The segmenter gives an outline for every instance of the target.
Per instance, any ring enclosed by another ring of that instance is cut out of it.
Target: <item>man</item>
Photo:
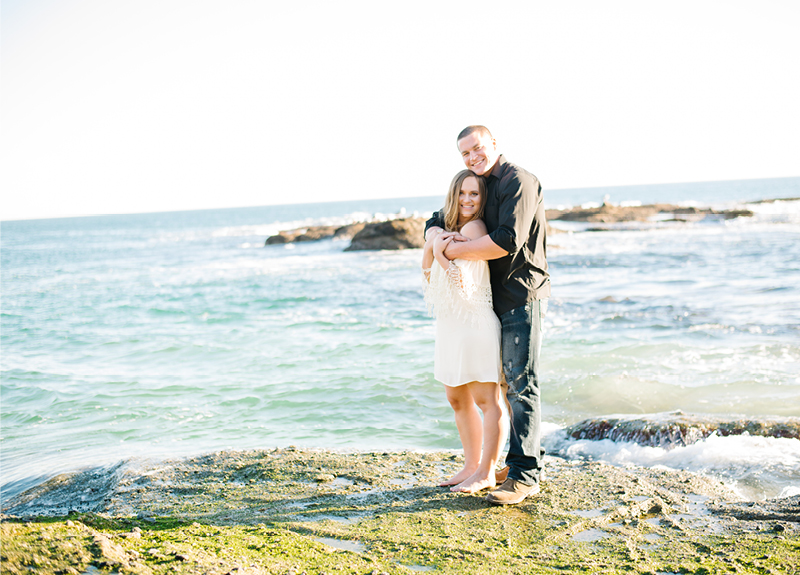
[[[546,308],[546,299],[550,294],[550,283],[546,259],[546,221],[541,187],[536,177],[508,161],[498,152],[496,143],[488,129],[483,126],[468,126],[457,137],[458,149],[467,168],[487,178],[487,194],[484,218],[489,234],[470,242],[453,241],[444,253],[448,259],[489,260],[494,309],[500,319],[502,328],[501,344],[504,375],[507,383],[507,397],[511,410],[511,424],[507,462],[509,467],[507,479],[486,497],[487,502],[498,505],[517,504],[530,495],[538,493],[544,452],[540,444],[541,408],[539,386],[539,356],[542,338],[542,323]],[[444,228],[440,211],[427,222],[426,233],[432,228]]]

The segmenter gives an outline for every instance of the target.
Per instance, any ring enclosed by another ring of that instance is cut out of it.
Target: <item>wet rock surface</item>
[[[225,453],[127,468],[92,512],[60,517],[60,508],[47,509],[48,492],[79,493],[80,487],[63,480],[40,486],[35,497],[28,493],[26,502],[43,501],[42,508],[27,507],[31,516],[4,516],[1,523],[3,572],[16,573],[44,572],[193,573],[406,573],[422,569],[457,574],[584,572],[631,573],[792,573],[800,561],[800,525],[795,520],[798,498],[751,503],[740,500],[717,481],[686,472],[636,468],[622,469],[599,463],[545,457],[545,476],[541,493],[515,507],[489,507],[482,495],[456,494],[435,484],[460,469],[463,457],[449,453],[338,453],[289,449]]]
[[[757,420],[742,418],[675,412],[662,414],[654,418],[620,417],[595,418],[584,420],[565,429],[567,434],[574,439],[625,441],[647,446],[660,447],[668,449],[679,446],[686,446],[706,438],[714,433],[724,436],[749,434],[759,436],[800,439],[800,418],[761,418]]]
[[[710,508],[716,513],[729,516],[741,521],[760,522],[768,522],[772,521],[800,523],[800,495],[787,498],[755,502],[741,502],[719,503]],[[775,531],[782,532],[787,530],[786,526],[775,522],[772,526]]]
[[[45,508],[48,515],[65,515],[90,512],[103,507],[109,494],[115,490],[124,464],[118,463],[114,465],[87,469],[72,473],[60,474],[48,480],[45,484],[27,490],[4,503],[3,512],[13,508],[13,513],[24,516],[38,513]]]

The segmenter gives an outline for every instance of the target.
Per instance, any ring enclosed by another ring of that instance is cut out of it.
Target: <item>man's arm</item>
[[[500,258],[509,255],[507,251],[494,243],[489,235],[485,235],[477,239],[470,241],[465,241],[451,242],[444,251],[444,255],[451,260],[458,258],[468,260],[491,260]]]

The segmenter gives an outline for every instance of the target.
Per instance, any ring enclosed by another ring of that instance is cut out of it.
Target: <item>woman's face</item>
[[[481,196],[478,182],[475,177],[466,177],[462,183],[458,198],[459,210],[459,222],[466,222],[474,218],[481,206]]]

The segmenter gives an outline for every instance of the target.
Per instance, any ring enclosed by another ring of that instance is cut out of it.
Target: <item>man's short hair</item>
[[[493,138],[489,130],[485,126],[479,125],[470,125],[462,130],[457,137],[457,141],[458,141],[476,132],[478,132],[489,137],[490,139],[494,139]]]

